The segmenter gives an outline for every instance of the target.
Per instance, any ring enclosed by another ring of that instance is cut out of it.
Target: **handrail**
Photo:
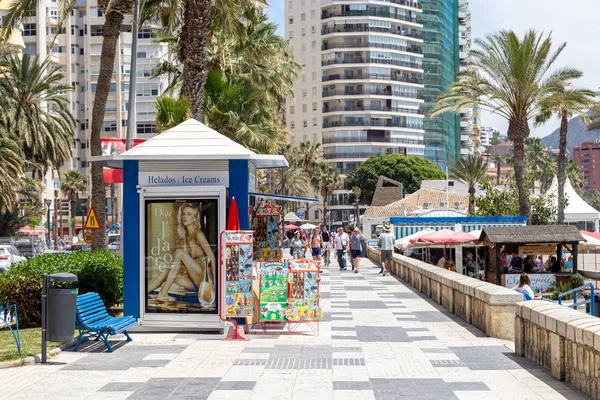
[[[594,285],[590,282],[581,286],[559,294],[558,297],[558,304],[562,306],[562,298],[568,295],[573,294],[573,303],[574,304],[567,306],[576,310],[578,307],[585,304],[590,304],[590,310],[588,314],[595,316],[595,312],[594,308],[595,306]],[[589,299],[577,303],[577,292],[581,291],[588,287],[589,286],[591,290],[591,294]]]

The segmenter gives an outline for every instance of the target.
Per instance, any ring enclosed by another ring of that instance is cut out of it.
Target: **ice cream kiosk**
[[[218,315],[225,305],[220,303],[221,295],[219,252],[220,231],[225,230],[227,205],[232,196],[237,200],[241,229],[249,229],[249,194],[255,191],[257,168],[286,168],[288,164],[284,157],[279,155],[259,155],[193,119],[174,127],[121,154],[108,157],[94,157],[90,161],[114,168],[123,168],[123,209],[122,244],[124,260],[124,313],[139,318],[140,330],[219,330],[224,327]]]

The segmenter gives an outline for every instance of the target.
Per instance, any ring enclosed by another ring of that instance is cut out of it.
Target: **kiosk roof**
[[[156,161],[191,160],[216,160],[245,159],[250,161],[258,168],[283,168],[289,165],[284,156],[278,155],[262,155],[254,152],[194,119],[190,119],[142,143],[119,155],[110,157],[109,161],[107,157],[93,157],[92,162],[102,163],[106,159],[105,166],[118,167],[125,160]]]

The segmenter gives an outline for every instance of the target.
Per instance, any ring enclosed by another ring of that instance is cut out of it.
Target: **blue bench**
[[[132,340],[127,332],[127,328],[133,325],[137,325],[137,319],[132,316],[128,316],[116,318],[109,315],[103,302],[99,295],[94,292],[90,292],[78,296],[77,300],[76,323],[79,334],[77,343],[73,351],[77,351],[80,345],[86,340],[90,338],[103,341],[108,351],[112,352],[113,350],[108,341],[108,336],[123,333],[127,338],[127,342]]]

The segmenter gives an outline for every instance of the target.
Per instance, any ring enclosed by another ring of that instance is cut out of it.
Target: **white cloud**
[[[600,36],[597,25],[600,12],[600,2],[596,0],[574,0],[567,2],[559,0],[471,0],[470,5],[472,16],[472,38],[479,38],[502,29],[507,30],[513,30],[521,35],[529,29],[534,29],[539,32],[551,33],[555,46],[564,41],[568,44],[556,62],[557,66],[570,66],[581,70],[584,74],[583,78],[577,81],[576,85],[596,90],[600,87],[600,51],[598,47],[598,40]],[[503,118],[485,113],[482,117],[482,124],[495,126],[505,132],[508,125]],[[532,128],[532,135],[537,136],[546,136],[559,126],[558,120],[551,120],[542,127]]]

